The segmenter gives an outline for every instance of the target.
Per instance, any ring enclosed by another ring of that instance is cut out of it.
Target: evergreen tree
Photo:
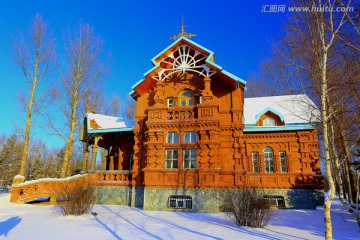
[[[58,178],[60,174],[59,170],[58,172],[59,167],[59,163],[56,162],[55,157],[51,156],[48,156],[45,163],[44,170],[44,177],[49,178]]]
[[[0,180],[4,181],[3,182],[3,185],[11,185],[13,179],[18,172],[19,166],[20,168],[21,158],[21,151],[23,144],[23,143],[19,141],[18,137],[14,134],[7,138],[3,138],[2,146],[0,152]]]
[[[30,168],[28,180],[34,180],[39,179],[44,177],[44,163],[40,156],[37,156],[31,165]]]

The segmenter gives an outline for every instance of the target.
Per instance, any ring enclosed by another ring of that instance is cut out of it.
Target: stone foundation
[[[130,188],[125,186],[100,186],[95,188],[98,196],[96,203],[98,204],[113,205],[128,205],[130,206],[131,199]]]
[[[216,189],[209,189],[211,188],[201,189],[195,188],[189,189],[165,188],[153,188],[145,187],[144,196],[144,204],[143,206],[144,210],[169,211],[183,211],[202,212],[206,212],[210,213],[219,212],[220,201],[219,198],[219,191]],[[192,210],[181,210],[169,208],[168,201],[170,195],[186,195],[192,197]]]
[[[310,189],[264,189],[264,191],[266,195],[275,196],[280,196],[284,197],[285,203],[285,208],[306,209],[315,209],[317,205],[318,206],[323,204],[323,200],[320,205],[319,202],[321,202],[321,198],[323,199],[323,191]]]
[[[191,188],[187,189],[171,188],[162,188],[138,187],[134,188],[130,187],[114,186],[102,186],[97,188],[98,198],[96,203],[110,205],[126,205],[134,207],[141,207],[145,210],[166,211],[186,211],[197,212],[216,213],[220,211],[221,203],[221,191],[227,191],[223,189],[203,188]],[[279,196],[284,198],[285,204],[285,208],[308,209],[314,209],[318,206],[323,205],[324,195],[323,191],[319,190],[305,189],[264,189],[264,194],[268,196]],[[190,196],[192,200],[192,209],[178,209],[170,208],[169,203],[169,197],[173,195],[179,196],[183,195]],[[133,206],[131,203],[133,200]]]
[[[143,206],[144,210],[169,211],[186,211],[199,212],[216,213],[220,211],[221,201],[221,192],[227,190],[221,189],[212,189],[208,188],[202,189],[197,188],[193,189],[160,188],[150,188],[146,187],[144,191],[144,204]],[[285,204],[285,208],[310,209],[314,209],[318,206],[323,204],[323,191],[318,190],[306,189],[264,189],[264,194],[268,196],[279,196],[284,198]],[[174,209],[169,207],[169,197],[173,195],[186,195],[192,197],[192,209]]]
[[[144,192],[144,188],[140,187],[137,187],[133,189],[132,187],[124,186],[98,186],[97,188],[96,186],[97,199],[96,203],[98,204],[113,205],[125,205],[132,206],[132,198],[134,198],[133,202],[134,202],[133,208],[134,207],[143,207]],[[134,195],[132,194],[134,189]]]

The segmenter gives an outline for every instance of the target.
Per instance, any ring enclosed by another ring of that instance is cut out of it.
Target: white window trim
[[[195,143],[199,140],[197,140],[197,136],[196,132],[186,132],[184,134],[184,143]],[[190,141],[188,142],[186,142],[186,135],[189,134],[190,134]],[[191,136],[193,136],[193,134],[191,133],[194,133],[195,139],[194,141]]]
[[[184,148],[183,151],[183,168],[186,169],[196,169],[197,161],[196,162],[197,158],[197,149],[193,148]],[[189,161],[189,166],[186,166],[185,161],[185,151],[189,151],[189,158],[188,163]],[[191,154],[191,150],[195,150],[195,154],[193,157]],[[191,164],[194,160],[195,162],[195,166],[193,167],[190,166],[193,164]]]
[[[165,152],[165,169],[178,169],[179,167],[178,163],[179,161],[178,162],[179,158],[178,160],[179,154],[179,150],[177,149],[166,149]],[[173,154],[172,153],[172,158],[168,160],[168,152],[171,152],[169,151],[174,152],[172,151],[177,151],[178,155],[177,153],[177,159],[173,158]],[[174,167],[174,162],[176,161],[177,163],[177,167]],[[171,162],[170,167],[166,167],[169,165],[167,163],[170,161]]]
[[[169,97],[167,100],[167,106],[170,107],[174,107],[174,98],[173,97]],[[169,103],[172,101],[172,104]]]
[[[286,173],[284,172],[288,172],[287,160],[287,156],[286,151],[279,151],[280,168],[280,171]],[[281,153],[284,153],[284,158],[281,157]],[[283,166],[285,167],[285,171],[283,171]],[[284,165],[283,163],[284,160]]]
[[[259,153],[255,151],[253,152],[252,153],[252,159],[253,171],[254,173],[258,173],[260,172],[260,168],[258,167],[260,167],[259,160]],[[259,170],[255,171],[255,166],[254,162],[255,162],[254,160],[258,161],[257,162],[257,169]],[[254,155],[256,155],[256,159],[255,160]]]
[[[276,124],[274,119],[270,117],[266,117],[262,122],[262,125],[265,126],[275,126]]]
[[[169,132],[167,135],[166,139],[166,143],[174,144],[179,143],[179,134],[176,132]],[[175,143],[174,139],[176,134],[177,136],[177,140]],[[169,137],[170,135],[172,136],[171,139],[171,141],[169,141]]]
[[[274,152],[272,148],[268,147],[267,146],[264,150],[264,158],[265,172],[268,173],[273,173],[275,172],[274,165]],[[271,150],[271,152],[265,152],[266,148],[272,149]],[[271,159],[269,156],[271,153]]]

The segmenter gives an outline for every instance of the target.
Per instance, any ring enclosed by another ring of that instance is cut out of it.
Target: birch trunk
[[[73,154],[73,146],[75,134],[77,123],[77,117],[76,119],[77,113],[77,101],[73,101],[71,107],[70,126],[70,133],[67,141],[66,148],[64,155],[64,159],[61,174],[61,178],[66,178],[69,174],[69,167],[72,161],[71,157]],[[75,92],[73,96],[74,99],[77,99],[77,92]]]
[[[22,158],[20,168],[19,175],[25,176],[26,167],[28,154],[29,148],[29,144],[31,127],[33,104],[35,92],[36,88],[34,87],[36,84],[36,79],[34,79],[33,88],[30,94],[29,104],[28,105],[27,112],[26,127],[24,139],[24,145],[22,153]]]
[[[328,183],[329,188],[325,196],[324,209],[325,234],[325,239],[332,240],[332,228],[331,211],[331,206],[335,193],[334,183],[331,170],[331,166],[329,138],[328,134],[329,128],[328,114],[327,107],[327,91],[328,93],[327,87],[326,70],[327,56],[327,52],[324,48],[323,54],[322,69],[321,75],[322,73],[322,83],[321,100],[322,114],[324,134],[325,161],[325,166],[326,176]]]
[[[63,178],[70,174],[73,152],[73,148],[75,143],[78,124],[79,113],[82,112],[81,108],[82,106],[88,98],[90,93],[95,84],[98,83],[106,72],[106,66],[101,59],[103,40],[95,34],[91,25],[85,24],[80,21],[78,26],[73,32],[69,31],[66,40],[65,46],[69,63],[67,67],[66,72],[62,79],[64,86],[61,96],[65,95],[65,104],[63,111],[66,118],[69,131],[64,138],[66,142],[66,150],[64,156],[64,160],[61,173],[61,178]],[[87,141],[91,141],[93,139],[87,139]]]
[[[25,38],[21,33],[17,36],[13,36],[13,45],[16,58],[15,60],[17,64],[21,69],[23,74],[27,82],[28,99],[24,100],[25,96],[20,97],[20,101],[26,108],[25,132],[24,137],[24,145],[22,150],[21,165],[20,163],[19,175],[25,176],[28,155],[29,151],[29,145],[32,125],[36,117],[38,117],[44,110],[47,106],[47,95],[49,92],[49,88],[43,90],[39,94],[39,86],[43,84],[47,75],[50,71],[50,67],[53,56],[53,50],[52,46],[53,40],[51,36],[47,31],[47,23],[43,21],[41,17],[37,15],[30,27],[29,38]]]

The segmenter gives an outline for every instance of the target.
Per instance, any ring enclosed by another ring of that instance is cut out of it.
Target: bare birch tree
[[[111,98],[110,109],[109,114],[112,116],[118,116],[120,112],[120,99],[118,95],[112,95]]]
[[[67,35],[64,37],[65,47],[67,55],[67,61],[66,72],[61,76],[62,86],[58,94],[64,102],[63,109],[63,114],[66,119],[66,123],[68,130],[65,134],[60,130],[53,126],[58,135],[62,137],[66,143],[61,178],[63,178],[67,176],[69,172],[69,164],[71,164],[73,152],[74,144],[76,140],[76,134],[79,124],[78,120],[81,114],[85,112],[80,110],[85,104],[88,95],[92,87],[97,81],[101,80],[106,72],[106,60],[102,60],[103,44],[103,40],[95,34],[94,29],[90,24],[87,24],[80,21],[76,28],[72,32],[68,31]]]
[[[26,92],[20,96],[20,100],[26,110],[26,115],[24,139],[24,144],[22,152],[21,163],[19,174],[24,176],[26,168],[31,132],[34,122],[43,112],[48,105],[47,99],[50,90],[44,85],[51,69],[51,64],[54,56],[53,45],[54,40],[51,33],[48,28],[48,23],[43,20],[41,16],[37,15],[31,25],[29,32],[29,37],[25,37],[23,33],[20,33],[13,36],[13,46],[15,53],[15,60],[22,72],[26,80]]]
[[[127,104],[125,108],[125,118],[128,119],[135,119],[136,107],[136,102],[137,101],[133,100],[129,95],[127,99]]]
[[[346,1],[334,0],[314,0],[310,1],[298,0],[291,3],[298,6],[307,7],[312,11],[293,12],[286,27],[283,37],[275,47],[275,58],[265,65],[268,70],[266,74],[282,92],[287,94],[306,93],[312,96],[321,107],[322,122],[321,127],[325,173],[328,185],[328,189],[325,195],[324,209],[325,235],[327,239],[332,239],[332,228],[330,211],[332,202],[336,191],[334,179],[336,179],[339,187],[346,189],[349,199],[353,199],[356,194],[351,194],[356,180],[353,174],[351,145],[356,142],[360,129],[356,121],[358,115],[359,89],[359,51],[359,34],[354,27],[354,23],[359,23],[359,12],[351,0]],[[345,205],[344,196],[339,197]],[[338,6],[343,7],[343,11],[339,11]],[[359,222],[358,213],[354,215]],[[345,173],[339,178],[339,172]]]

